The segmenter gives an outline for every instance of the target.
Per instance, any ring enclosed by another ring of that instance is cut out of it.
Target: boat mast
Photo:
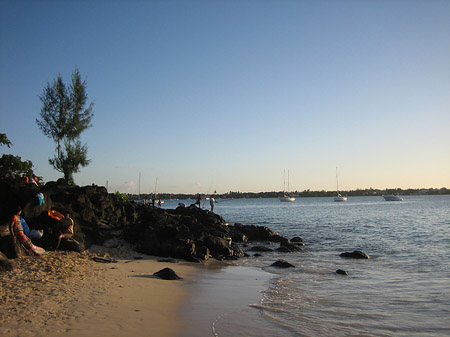
[[[289,185],[289,169],[288,171],[288,181],[287,188],[287,192],[288,194],[290,190]]]
[[[154,198],[156,198],[156,191],[157,187],[158,177],[156,177],[155,181],[154,194]]]
[[[140,186],[141,176],[141,172],[139,172],[139,176],[138,189],[138,200],[140,200]]]
[[[337,192],[338,197],[339,195],[338,180],[338,169],[336,165],[336,178]]]

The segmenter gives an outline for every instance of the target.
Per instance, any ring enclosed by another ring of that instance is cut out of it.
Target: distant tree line
[[[397,193],[403,195],[437,195],[450,194],[450,189],[446,188],[433,188],[411,189],[391,188],[387,188],[383,190],[370,188],[368,189],[360,189],[344,191],[340,191],[341,194],[345,196],[381,196],[381,195]],[[226,199],[253,198],[278,198],[283,196],[284,192],[282,191],[260,192],[237,192],[231,191],[223,194],[215,194],[215,198]],[[198,194],[181,194],[159,193],[155,196],[154,194],[142,194],[138,195],[134,194],[129,195],[130,200],[147,199],[151,199],[151,198],[168,200],[173,199],[191,199],[195,200]],[[336,191],[327,191],[323,190],[319,191],[307,190],[301,191],[296,191],[289,193],[296,197],[333,197],[336,195]],[[211,195],[200,194],[203,199]]]

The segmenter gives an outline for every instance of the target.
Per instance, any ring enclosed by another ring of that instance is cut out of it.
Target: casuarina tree
[[[36,119],[37,124],[44,134],[53,140],[56,144],[55,154],[53,158],[49,158],[49,163],[58,171],[64,174],[65,181],[70,184],[74,184],[73,174],[79,172],[80,168],[88,165],[90,161],[87,158],[87,146],[81,144],[80,136],[82,132],[91,126],[91,122],[93,115],[93,101],[86,107],[87,100],[86,85],[86,81],[82,81],[79,71],[76,67],[72,75],[72,81],[71,85],[67,87],[64,83],[61,74],[52,83],[48,83],[42,94],[39,98],[43,104],[40,114],[41,119]]]

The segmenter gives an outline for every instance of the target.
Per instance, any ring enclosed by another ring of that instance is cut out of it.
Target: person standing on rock
[[[215,200],[215,195],[213,195],[215,194],[211,195],[209,202],[210,201],[211,212],[213,212],[214,208]]]
[[[201,208],[201,201],[202,199],[200,194],[198,194],[196,199],[196,203],[195,201],[194,205],[198,205],[198,208]]]
[[[73,237],[74,233],[74,222],[72,218],[70,218],[70,214],[66,211],[64,218],[62,218],[59,222],[59,226],[58,241],[56,246],[55,249],[56,250],[58,249],[62,239],[70,239]]]

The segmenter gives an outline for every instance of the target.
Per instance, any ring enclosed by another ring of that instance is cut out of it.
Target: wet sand
[[[220,261],[212,261],[201,269],[196,269],[193,279],[195,283],[189,286],[189,290],[180,315],[182,322],[185,322],[183,329],[179,333],[178,337],[211,336],[237,336],[246,337],[250,335],[273,337],[284,336],[272,322],[264,318],[259,308],[263,293],[269,286],[269,280],[274,276],[258,268],[235,266]]]

